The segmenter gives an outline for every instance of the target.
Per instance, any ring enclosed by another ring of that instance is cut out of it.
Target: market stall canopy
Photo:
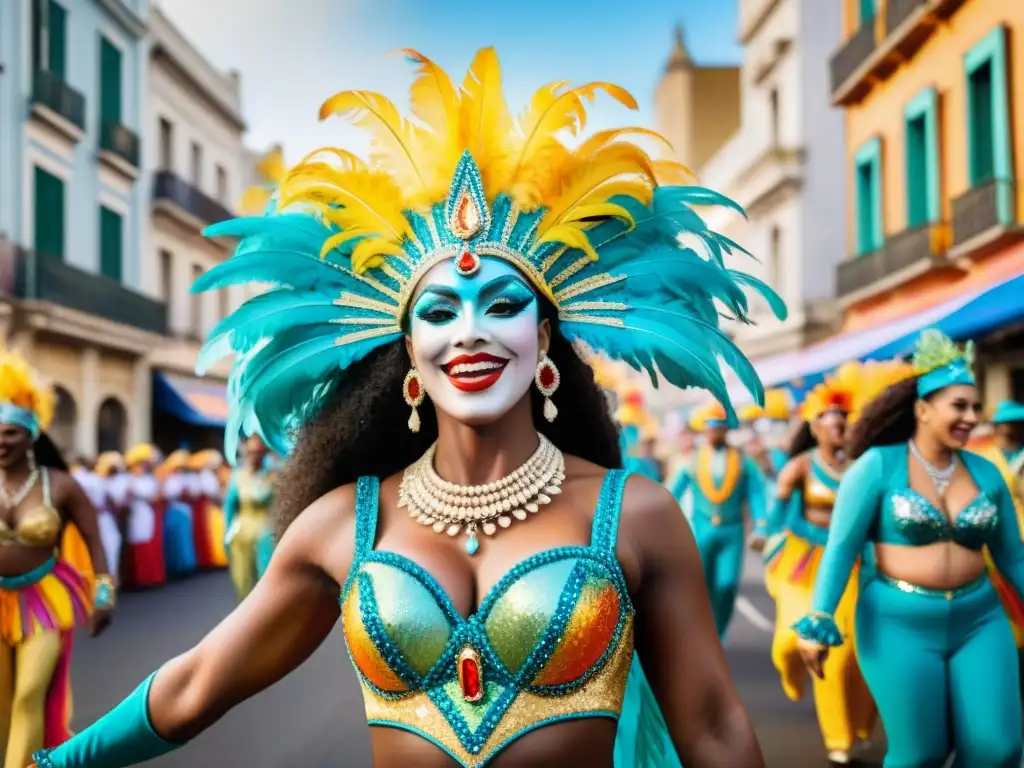
[[[157,370],[154,374],[154,404],[158,410],[195,426],[224,428],[228,416],[228,406],[226,386],[221,383]]]

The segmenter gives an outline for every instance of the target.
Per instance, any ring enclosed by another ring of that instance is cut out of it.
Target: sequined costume
[[[246,468],[237,468],[232,474],[224,504],[226,533],[225,544],[228,554],[230,575],[240,601],[246,597],[266,569],[273,551],[273,541],[270,511],[272,499],[274,472],[264,469],[254,472]]]
[[[286,174],[263,215],[215,224],[206,234],[239,239],[235,255],[202,275],[193,290],[205,291],[253,281],[273,284],[219,323],[200,356],[199,371],[233,353],[225,455],[234,457],[240,436],[258,434],[273,452],[288,456],[295,431],[336,391],[342,370],[406,336],[409,307],[422,276],[445,261],[470,279],[487,259],[509,264],[558,315],[558,333],[577,344],[679,387],[703,387],[726,404],[725,418],[735,419],[719,360],[724,358],[756,400],[764,393],[755,371],[718,325],[723,308],[740,319],[748,318],[746,288],[756,291],[783,317],[785,305],[764,283],[724,265],[738,244],[708,229],[694,207],[736,204],[708,190],[683,184],[688,172],[673,161],[657,159],[628,138],[640,134],[662,141],[643,128],[611,130],[580,138],[588,103],[600,92],[633,109],[635,99],[616,85],[598,82],[573,88],[559,81],[540,88],[520,118],[514,118],[505,101],[497,55],[489,47],[478,52],[460,88],[425,56],[405,51],[417,70],[409,122],[384,95],[348,90],[326,101],[321,114],[347,116],[376,135],[369,162],[341,148],[316,152]],[[610,469],[596,514],[592,546],[559,547],[529,558],[503,577],[470,620],[459,615],[434,577],[404,557],[374,550],[378,481],[358,481],[356,560],[341,596],[345,637],[359,674],[370,725],[411,730],[449,753],[462,765],[481,765],[505,745],[544,724],[571,718],[618,719],[617,765],[657,768],[679,765],[664,749],[669,739],[649,687],[631,697],[626,684],[643,685],[642,674],[631,674],[633,608],[614,549],[625,471]],[[153,730],[146,710],[151,677],[117,708],[62,748],[40,755],[40,768],[128,766],[176,748]],[[706,244],[706,256],[681,243],[688,232]]]
[[[937,591],[878,573],[862,584],[856,608],[855,640],[862,672],[879,710],[888,740],[885,768],[942,765],[954,749],[957,768],[1017,766],[1021,758],[1021,708],[1018,687],[1018,658],[1009,622],[988,576],[947,591]],[[958,457],[978,488],[977,496],[951,519],[910,486],[907,443],[871,447],[847,471],[840,486],[812,600],[812,611],[793,626],[803,639],[835,648],[850,640],[834,615],[865,545],[876,543],[914,547],[947,541],[976,552],[987,546],[1001,572],[1018,591],[1024,586],[1024,550],[1013,502],[998,469],[984,458],[962,451]],[[958,358],[922,373],[917,384],[921,398],[947,385],[973,383],[968,360]]]
[[[745,550],[745,512],[753,519],[755,532],[767,533],[766,503],[763,476],[753,461],[738,449],[723,445],[719,449],[705,443],[696,452],[694,459],[682,471],[673,484],[672,493],[678,500],[688,493],[692,500],[692,513],[690,520],[703,563],[706,583],[720,637],[724,637],[732,616],[741,577]],[[715,402],[698,417],[695,426],[702,427],[726,424],[724,409]]]
[[[50,469],[40,467],[38,481],[32,486],[16,519],[0,518],[0,547],[13,546],[38,548],[52,554],[39,566],[23,574],[0,577],[0,764],[5,768],[25,768],[35,750],[59,745],[70,737],[71,707],[71,660],[75,628],[86,623],[93,608],[93,569],[84,540],[75,525],[66,522],[53,503]],[[0,345],[0,424],[19,426],[29,431],[34,441],[52,417],[53,395],[21,357]]]

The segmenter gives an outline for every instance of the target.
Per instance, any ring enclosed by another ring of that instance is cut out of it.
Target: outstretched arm
[[[700,557],[690,528],[670,494],[660,487],[633,477],[628,483],[623,515],[630,519],[619,529],[632,531],[642,574],[635,598],[637,651],[661,708],[680,759],[687,768],[759,768],[764,765],[753,727],[732,680],[714,622],[706,589]]]
[[[343,511],[352,509],[352,489],[345,488],[327,495],[302,513],[283,538],[269,568],[251,595],[195,647],[167,663],[110,714],[53,751],[37,757],[40,768],[119,768],[144,762],[184,744],[217,721],[233,707],[276,682],[307,659],[328,635],[339,615],[339,581],[347,572],[352,553],[351,516]]]

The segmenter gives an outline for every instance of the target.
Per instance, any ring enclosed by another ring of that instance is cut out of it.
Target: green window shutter
[[[123,272],[123,219],[121,215],[101,205],[100,210],[100,262],[101,274],[113,280],[121,281]]]
[[[875,19],[876,4],[876,0],[858,0],[859,4],[859,13],[861,26],[865,25],[871,22]]]
[[[905,110],[907,218],[907,229],[927,223],[934,223],[941,219],[940,173],[938,139],[937,92],[931,87],[910,101]]]
[[[66,10],[54,0],[48,0],[48,54],[47,69],[61,79],[67,81],[67,33]]]
[[[45,19],[47,4],[48,0],[33,0],[32,5],[32,21],[31,26],[32,42],[32,64],[34,72],[46,68],[43,66],[44,60],[44,48],[43,43],[46,26]]]
[[[884,239],[882,216],[882,184],[881,173],[880,140],[876,137],[863,146],[857,153],[855,159],[855,192],[856,238],[857,255],[862,255],[873,252],[882,246]]]
[[[34,173],[34,228],[35,250],[40,253],[64,259],[65,203],[64,182],[41,168],[36,167]]]
[[[120,124],[122,117],[122,55],[120,50],[105,38],[101,37],[100,62],[101,66],[100,79],[100,101],[101,117],[105,120]]]
[[[1008,86],[1006,66],[1006,28],[998,25],[964,56],[967,91],[967,127],[969,178],[972,188],[994,179],[1007,181],[1013,178],[1009,124]]]

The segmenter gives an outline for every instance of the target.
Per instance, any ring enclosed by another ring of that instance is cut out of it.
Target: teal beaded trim
[[[902,580],[896,579],[881,573],[876,573],[878,580],[887,585],[907,593],[933,598],[939,598],[949,600],[960,598],[976,591],[985,585],[988,581],[988,576],[984,574],[974,581],[951,590],[945,590],[928,588]]]
[[[832,476],[822,464],[815,451],[811,457],[811,470],[816,480],[827,488],[834,492],[838,491],[840,484],[840,480]]]
[[[356,524],[353,559],[348,577],[341,593],[342,601],[348,593],[361,564],[371,552],[375,542],[380,480],[370,475],[357,479],[355,494],[355,510]]]
[[[820,613],[812,613],[795,622],[791,627],[801,639],[831,647],[841,646],[844,641],[843,636],[831,615]]]
[[[44,749],[33,754],[32,758],[38,767],[39,768],[57,768],[50,756],[53,751],[52,749]]]
[[[609,555],[614,558],[617,535],[625,487],[630,473],[620,469],[609,470],[603,482],[593,520],[591,547],[601,553]]]

